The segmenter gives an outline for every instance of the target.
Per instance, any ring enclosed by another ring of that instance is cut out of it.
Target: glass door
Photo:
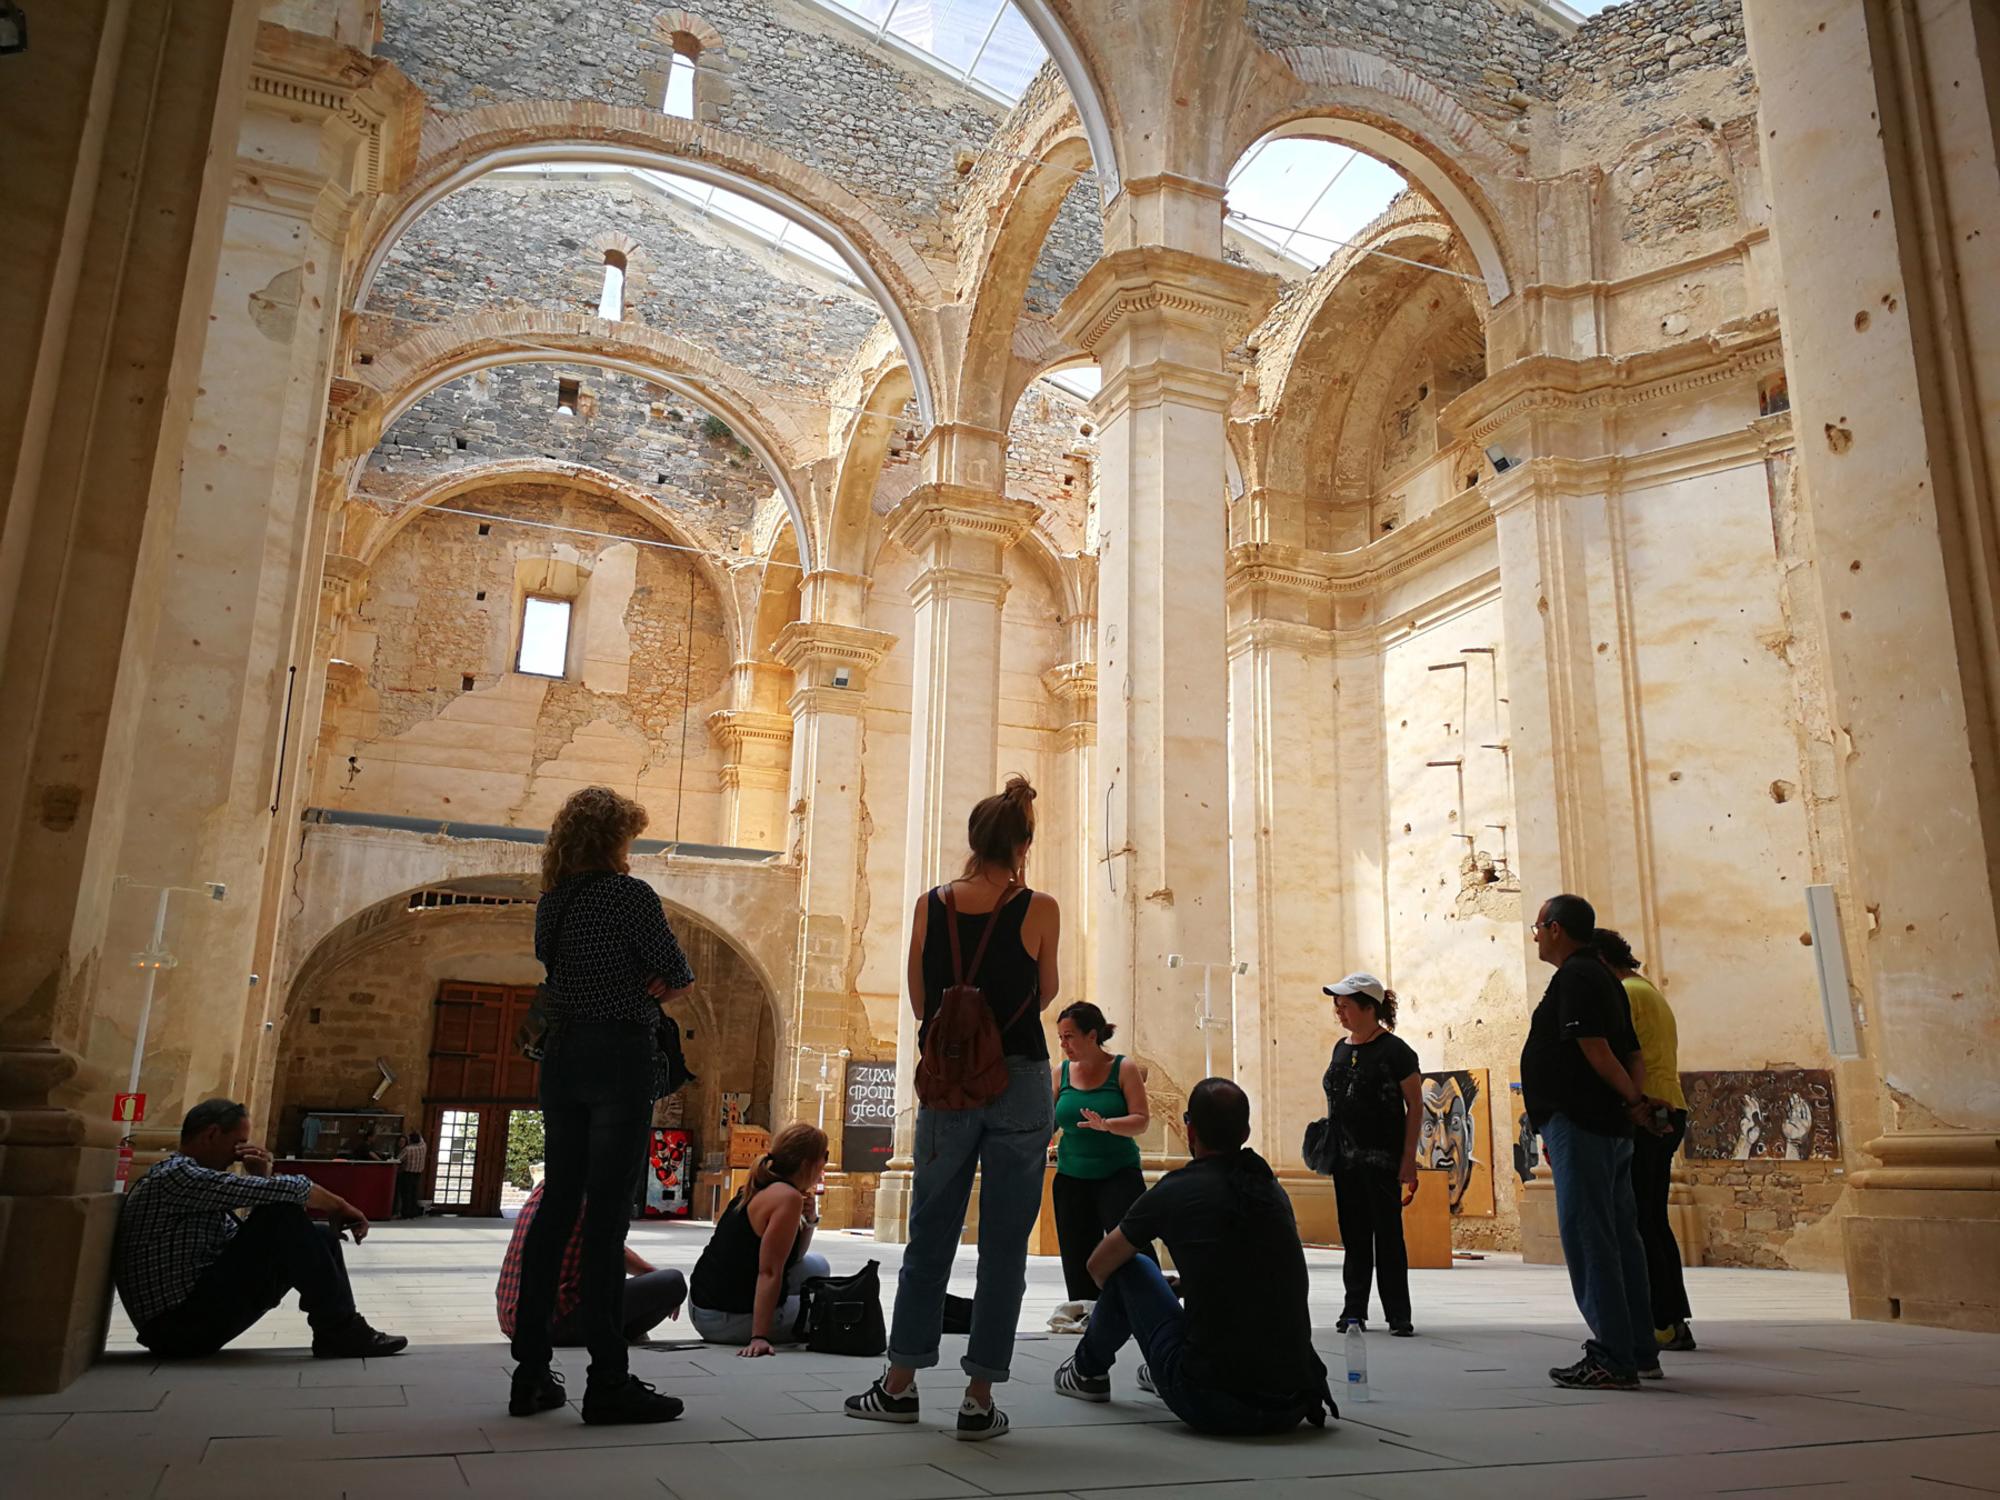
[[[467,1212],[474,1207],[479,1161],[481,1111],[476,1108],[445,1108],[437,1109],[433,1132],[434,1179],[430,1197],[439,1209]]]

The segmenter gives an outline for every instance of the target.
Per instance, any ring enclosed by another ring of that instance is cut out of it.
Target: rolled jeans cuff
[[[933,1368],[939,1363],[940,1357],[939,1353],[935,1348],[926,1354],[907,1354],[899,1352],[892,1347],[886,1353],[887,1362],[896,1367],[914,1370]]]

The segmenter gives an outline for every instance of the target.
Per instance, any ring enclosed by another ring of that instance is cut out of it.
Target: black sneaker
[[[1053,1379],[1054,1388],[1060,1394],[1087,1402],[1104,1403],[1110,1401],[1110,1383],[1108,1375],[1088,1376],[1077,1370],[1074,1355],[1064,1361],[1055,1373]]]
[[[1141,1390],[1149,1394],[1157,1395],[1157,1388],[1155,1384],[1148,1365],[1141,1363],[1136,1373],[1136,1383]]]
[[[1556,1386],[1573,1389],[1634,1390],[1640,1389],[1637,1375],[1622,1375],[1615,1372],[1591,1355],[1587,1354],[1572,1366],[1552,1368],[1547,1372]]]
[[[608,1389],[587,1385],[582,1407],[582,1421],[589,1425],[631,1425],[668,1422],[683,1414],[684,1404],[677,1398],[661,1394],[650,1385],[629,1374],[622,1383]]]
[[[388,1334],[375,1329],[358,1315],[340,1331],[323,1334],[315,1331],[312,1343],[313,1357],[325,1359],[351,1359],[388,1356],[402,1352],[409,1344],[407,1337]]]
[[[1336,1332],[1343,1334],[1351,1328],[1355,1328],[1365,1332],[1366,1327],[1365,1319],[1357,1315],[1343,1314],[1336,1321]]]
[[[955,1436],[962,1441],[983,1441],[1003,1435],[1009,1428],[1009,1420],[996,1403],[990,1403],[983,1410],[967,1398],[962,1402],[957,1418]]]
[[[1656,1341],[1660,1350],[1664,1352],[1694,1352],[1698,1347],[1686,1320],[1677,1320],[1669,1329],[1656,1331]]]
[[[914,1383],[899,1394],[889,1393],[879,1377],[866,1392],[846,1399],[843,1406],[849,1416],[861,1419],[908,1424],[918,1422],[920,1413],[919,1398]]]
[[[1403,1338],[1410,1338],[1415,1336],[1414,1325],[1407,1323],[1401,1324],[1392,1324],[1390,1331],[1392,1337]]]
[[[524,1417],[555,1409],[566,1404],[567,1397],[562,1377],[547,1367],[537,1369],[523,1364],[512,1373],[508,1411],[511,1416]]]

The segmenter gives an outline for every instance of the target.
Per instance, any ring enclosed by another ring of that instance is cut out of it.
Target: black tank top
[[[746,1193],[726,1207],[690,1278],[689,1298],[692,1304],[710,1312],[753,1313],[761,1252],[761,1238],[748,1219],[747,1208],[751,1194]],[[788,1271],[804,1251],[803,1236],[795,1240],[787,1264]]]
[[[1025,887],[999,909],[997,917],[984,912],[975,915],[960,912],[958,918],[962,957],[969,968],[989,918],[996,924],[978,971],[968,978],[983,991],[1002,1031],[1003,1050],[1008,1057],[1047,1060],[1049,1055],[1038,1004],[1031,1001],[1011,1028],[1007,1024],[1027,997],[1039,995],[1039,963],[1022,945],[1022,930],[1033,894]],[[924,1009],[919,1035],[920,1051],[945,989],[954,982],[947,924],[952,918],[936,888],[928,896],[926,939],[923,955]]]

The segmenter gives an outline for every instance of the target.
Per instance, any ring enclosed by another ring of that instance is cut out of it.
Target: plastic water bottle
[[[1347,1393],[1350,1400],[1356,1402],[1366,1402],[1370,1399],[1365,1335],[1359,1326],[1350,1325],[1345,1335],[1345,1352],[1347,1372]]]

